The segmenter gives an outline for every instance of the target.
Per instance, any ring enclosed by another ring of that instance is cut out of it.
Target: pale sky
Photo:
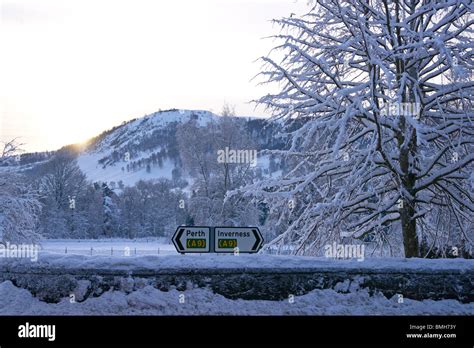
[[[260,66],[256,59],[266,54],[276,44],[271,39],[262,39],[279,31],[269,20],[295,13],[303,13],[307,8],[307,1],[282,0],[58,0],[1,0],[0,43],[0,142],[19,136],[28,151],[52,150],[68,144],[81,142],[124,121],[163,109],[173,108],[210,110],[218,113],[225,102],[235,105],[237,114],[265,116],[264,110],[254,111],[254,105],[247,102],[270,92],[250,79],[259,72]]]

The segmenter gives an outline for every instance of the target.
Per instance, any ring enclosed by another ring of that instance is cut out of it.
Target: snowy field
[[[136,240],[124,239],[109,239],[87,240],[65,239],[55,239],[45,240],[41,242],[41,252],[46,253],[74,255],[82,255],[95,256],[99,255],[108,256],[121,256],[150,255],[177,254],[175,247],[171,243],[169,239],[165,238],[145,238]]]

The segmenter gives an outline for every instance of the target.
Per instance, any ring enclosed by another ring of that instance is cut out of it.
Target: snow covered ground
[[[97,240],[46,240],[41,243],[42,249],[39,254],[39,264],[45,262],[51,266],[68,267],[77,267],[93,269],[124,269],[191,268],[311,268],[319,268],[326,269],[343,267],[349,269],[442,270],[472,270],[474,266],[474,260],[458,259],[438,259],[370,258],[366,258],[361,263],[355,259],[345,260],[336,260],[331,258],[257,254],[242,254],[238,255],[228,254],[191,254],[179,255],[172,244],[168,244],[169,240],[164,238],[131,240],[123,239]],[[129,256],[125,254],[126,250],[130,251]]]
[[[367,290],[352,284],[349,293],[337,292],[344,287],[343,283],[339,289],[314,290],[304,295],[281,301],[251,300],[231,300],[213,292],[206,288],[191,288],[181,292],[173,288],[169,291],[161,291],[147,284],[131,292],[117,291],[108,291],[97,297],[91,297],[82,302],[71,303],[67,297],[55,304],[40,301],[27,290],[16,287],[11,281],[5,281],[0,284],[0,315],[474,315],[474,303],[463,304],[455,300],[429,300],[417,301],[406,297],[401,304],[398,297],[386,298],[382,293],[369,294]],[[114,239],[112,240],[51,240],[43,242],[38,261],[30,263],[27,259],[0,259],[0,264],[5,263],[14,264],[18,262],[29,267],[58,267],[102,270],[106,269],[127,270],[168,269],[237,268],[241,269],[272,268],[298,269],[309,268],[334,269],[341,267],[345,269],[412,270],[422,271],[439,270],[458,272],[465,272],[473,269],[474,260],[454,259],[433,260],[419,259],[367,258],[361,262],[354,260],[337,260],[320,257],[281,256],[260,254],[256,255],[220,255],[212,254],[178,255],[166,239],[147,239],[136,240]],[[125,247],[131,250],[130,256],[124,256]],[[89,255],[92,246],[94,255]],[[134,248],[140,251],[135,255]]]
[[[152,255],[177,254],[175,247],[171,244],[169,239],[165,238],[146,238],[130,240],[126,239],[115,238],[113,239],[84,240],[74,239],[52,239],[41,241],[41,253],[45,253],[69,255],[82,255],[95,256],[99,255],[108,256],[125,256],[127,252],[130,256],[141,255]]]
[[[174,290],[163,292],[152,287],[148,286],[128,294],[123,292],[109,291],[96,298],[90,298],[81,303],[73,303],[67,298],[56,304],[48,304],[33,297],[29,291],[15,287],[9,280],[0,284],[0,313],[4,315],[69,315],[429,315],[474,315],[474,303],[462,304],[454,300],[447,300],[435,301],[430,300],[418,301],[404,299],[404,303],[398,303],[398,297],[388,299],[379,293],[371,297],[365,289],[345,294],[339,293],[333,290],[315,290],[303,296],[295,296],[292,300],[278,301],[270,301],[258,300],[254,301],[238,300],[231,300],[205,289],[198,288],[182,292]]]
[[[144,166],[142,169],[134,171],[122,171],[122,167],[126,168],[127,162],[123,161],[103,168],[103,166],[97,162],[104,157],[104,153],[84,153],[79,156],[78,160],[78,164],[83,172],[86,173],[88,179],[93,182],[113,182],[117,183],[121,180],[125,186],[132,186],[141,180],[149,180],[163,178],[168,179],[172,179],[172,171],[175,167],[174,162],[166,158],[163,163],[163,167],[153,167],[152,171],[148,173]],[[133,159],[137,160],[148,157],[152,153],[143,153],[142,156],[139,156]]]

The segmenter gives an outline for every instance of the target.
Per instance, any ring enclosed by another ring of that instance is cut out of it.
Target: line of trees
[[[255,200],[238,197],[226,199],[227,191],[249,184],[262,176],[261,170],[252,168],[250,163],[218,163],[218,151],[227,148],[256,150],[257,144],[251,140],[251,131],[246,120],[234,117],[233,109],[226,107],[222,118],[203,127],[192,118],[188,123],[177,125],[176,140],[181,165],[174,168],[171,180],[164,179],[140,181],[133,186],[126,186],[121,182],[89,182],[76,162],[77,152],[73,149],[63,148],[48,160],[17,176],[18,181],[9,179],[8,191],[3,197],[8,199],[21,197],[20,189],[27,190],[28,198],[34,203],[28,213],[28,217],[10,213],[19,206],[14,204],[7,215],[24,221],[30,225],[19,224],[17,229],[12,229],[13,222],[8,225],[2,225],[10,234],[4,233],[4,240],[13,240],[13,236],[55,238],[107,238],[114,237],[135,238],[151,236],[170,236],[179,224],[192,224],[261,225],[265,218],[265,212]],[[279,164],[273,158],[270,162],[274,171],[279,170]],[[8,157],[12,155],[18,149],[12,149]]]
[[[29,175],[33,177],[43,209],[39,217],[39,231],[45,238],[102,238],[119,237],[132,238],[169,235],[177,225],[184,223],[186,216],[185,210],[180,208],[180,201],[185,198],[181,190],[174,187],[171,180],[163,179],[152,181],[140,181],[132,187],[124,187],[113,190],[108,183],[89,183],[77,164],[74,154],[68,153],[59,153],[52,160],[42,165]]]

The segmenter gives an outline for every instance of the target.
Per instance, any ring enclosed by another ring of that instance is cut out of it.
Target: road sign
[[[176,231],[172,239],[173,243],[179,253],[206,253],[210,252],[211,240],[211,227],[204,227],[194,226],[192,227],[180,226]]]
[[[255,253],[259,251],[263,244],[263,238],[258,228],[256,227],[215,227],[214,232],[214,252],[219,253],[234,253],[236,250],[239,253]]]

